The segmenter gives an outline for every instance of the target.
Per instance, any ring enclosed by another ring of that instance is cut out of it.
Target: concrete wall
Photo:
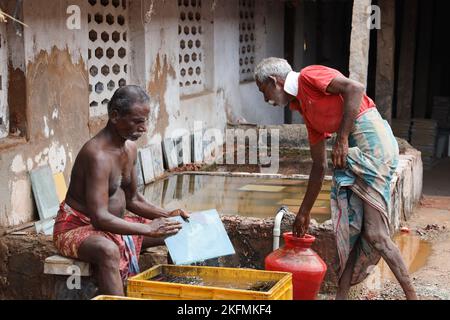
[[[349,66],[350,78],[359,82],[366,86],[367,80],[369,56],[370,34],[370,30],[367,26],[367,22],[369,19],[369,12],[367,12],[367,8],[371,5],[372,0],[361,0],[359,1],[354,1],[353,4],[352,30],[351,37]]]
[[[21,103],[20,109],[27,112],[18,115],[27,118],[28,124],[25,132],[17,133],[23,137],[12,137],[0,140],[0,178],[3,182],[0,186],[0,226],[16,225],[34,219],[34,205],[28,171],[44,164],[49,164],[53,172],[64,172],[67,178],[76,155],[83,142],[88,138],[87,121],[88,103],[88,89],[86,65],[87,53],[86,45],[87,30],[71,31],[65,27],[66,8],[74,2],[62,1],[56,7],[53,1],[48,0],[26,1],[23,6],[24,22],[31,27],[24,29],[23,38],[18,37],[12,30],[7,34],[11,37],[9,52],[9,65],[11,71],[10,83],[19,79],[24,79],[20,88],[14,83],[16,93],[26,94],[24,98],[15,97],[15,103]],[[83,8],[84,2],[79,5]]]
[[[179,16],[178,1],[155,1],[152,10],[153,14],[146,21],[144,25],[136,17],[150,11],[151,1],[144,1],[143,8],[140,2],[132,2],[130,8],[130,31],[133,35],[131,40],[132,56],[130,80],[146,88],[151,97],[151,113],[147,137],[141,144],[149,142],[159,142],[163,138],[170,136],[179,129],[193,130],[195,121],[202,121],[205,127],[225,128],[226,118],[224,107],[226,103],[234,104],[233,99],[225,99],[225,91],[232,97],[233,85],[236,81],[233,70],[217,70],[214,64],[214,60],[228,60],[229,53],[234,51],[232,45],[225,49],[215,46],[222,44],[217,40],[229,37],[225,43],[236,42],[235,37],[238,28],[226,22],[228,18],[234,16],[233,7],[223,2],[217,3],[214,9],[211,1],[202,1],[202,23],[204,38],[203,43],[206,77],[205,90],[195,95],[185,96],[180,96],[179,79],[179,54],[180,46],[178,38],[178,22]],[[235,28],[236,32],[229,34]]]
[[[266,104],[253,81],[239,83],[239,19],[238,0],[224,1],[202,1],[202,16],[204,40],[203,44],[205,64],[205,90],[192,95],[181,95],[179,87],[179,69],[178,56],[179,52],[178,29],[178,2],[173,0],[161,2],[148,0],[142,3],[131,1],[130,12],[130,31],[132,35],[130,42],[132,56],[130,80],[147,88],[152,98],[150,126],[146,141],[156,142],[180,129],[192,130],[196,121],[202,121],[204,127],[224,128],[227,122],[236,122],[244,118],[248,121],[265,124],[277,124],[283,122],[283,111],[273,108]],[[256,0],[256,63],[266,56],[283,56],[283,4],[277,1],[268,1]],[[151,6],[152,14],[143,27],[140,19],[133,18],[149,11]]]
[[[278,57],[284,57],[284,5],[282,1],[272,0],[256,0],[255,25],[256,23],[256,64],[264,58],[273,56]],[[259,91],[254,81],[242,83],[239,85],[242,108],[242,115],[249,123],[266,124],[280,124],[284,123],[284,110],[281,108],[275,108],[264,102],[263,96]]]

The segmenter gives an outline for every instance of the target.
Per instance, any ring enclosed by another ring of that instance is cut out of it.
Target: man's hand
[[[165,237],[176,234],[182,227],[181,223],[177,221],[175,221],[165,218],[159,218],[151,221],[152,222],[146,225],[147,227],[148,225],[148,231],[143,235],[156,238],[162,237]]]
[[[309,228],[310,220],[310,214],[304,214],[299,212],[297,215],[293,225],[293,235],[296,237],[303,237],[307,232]]]
[[[332,162],[335,168],[337,169],[341,169],[345,168],[347,164],[348,146],[348,139],[338,137],[333,147],[332,154]]]
[[[357,117],[359,113],[362,100],[365,94],[365,86],[358,82],[342,76],[338,76],[332,80],[326,90],[328,93],[335,94],[340,94],[344,100],[342,120],[338,132],[336,142],[333,148],[332,155],[332,160],[333,164],[336,169],[342,169],[346,167],[348,150],[348,138],[351,133]]]
[[[169,213],[169,217],[180,216],[185,220],[189,218],[190,216],[185,210],[181,209],[178,209],[174,210]]]

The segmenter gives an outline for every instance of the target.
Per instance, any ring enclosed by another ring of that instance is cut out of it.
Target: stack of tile
[[[439,127],[443,128],[447,128],[450,127],[450,97],[435,96],[433,99],[432,118],[438,122]]]
[[[410,137],[411,121],[410,119],[405,120],[401,119],[392,119],[392,129],[395,136],[403,139],[409,142],[410,141]]]
[[[438,131],[438,126],[437,121],[430,119],[412,119],[411,138],[411,144],[416,148],[422,153],[422,160],[425,168],[431,168],[435,164],[436,158],[435,156],[436,152],[436,142]]]

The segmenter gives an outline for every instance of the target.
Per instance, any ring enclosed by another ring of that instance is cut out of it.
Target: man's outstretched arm
[[[131,212],[138,215],[148,219],[152,219],[165,217],[176,216],[180,215],[184,218],[188,218],[189,214],[182,209],[178,209],[173,211],[169,211],[165,209],[161,208],[150,203],[145,199],[143,195],[138,192],[137,187],[137,179],[136,170],[133,169],[131,175],[131,180],[129,185],[123,187],[125,193],[126,199],[126,208]],[[136,165],[137,151],[135,144],[133,144],[131,157],[133,157],[134,169]]]
[[[310,145],[311,155],[313,162],[307,189],[293,225],[293,232],[295,236],[302,237],[306,233],[307,233],[310,221],[310,212],[321,190],[327,166],[326,147],[326,141],[322,140],[314,145]]]

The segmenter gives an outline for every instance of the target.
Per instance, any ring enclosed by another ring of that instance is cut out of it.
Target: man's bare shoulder
[[[84,162],[92,162],[94,163],[99,162],[103,162],[109,158],[107,153],[105,152],[104,147],[101,142],[94,138],[85,143],[81,149],[79,153],[78,158]]]

